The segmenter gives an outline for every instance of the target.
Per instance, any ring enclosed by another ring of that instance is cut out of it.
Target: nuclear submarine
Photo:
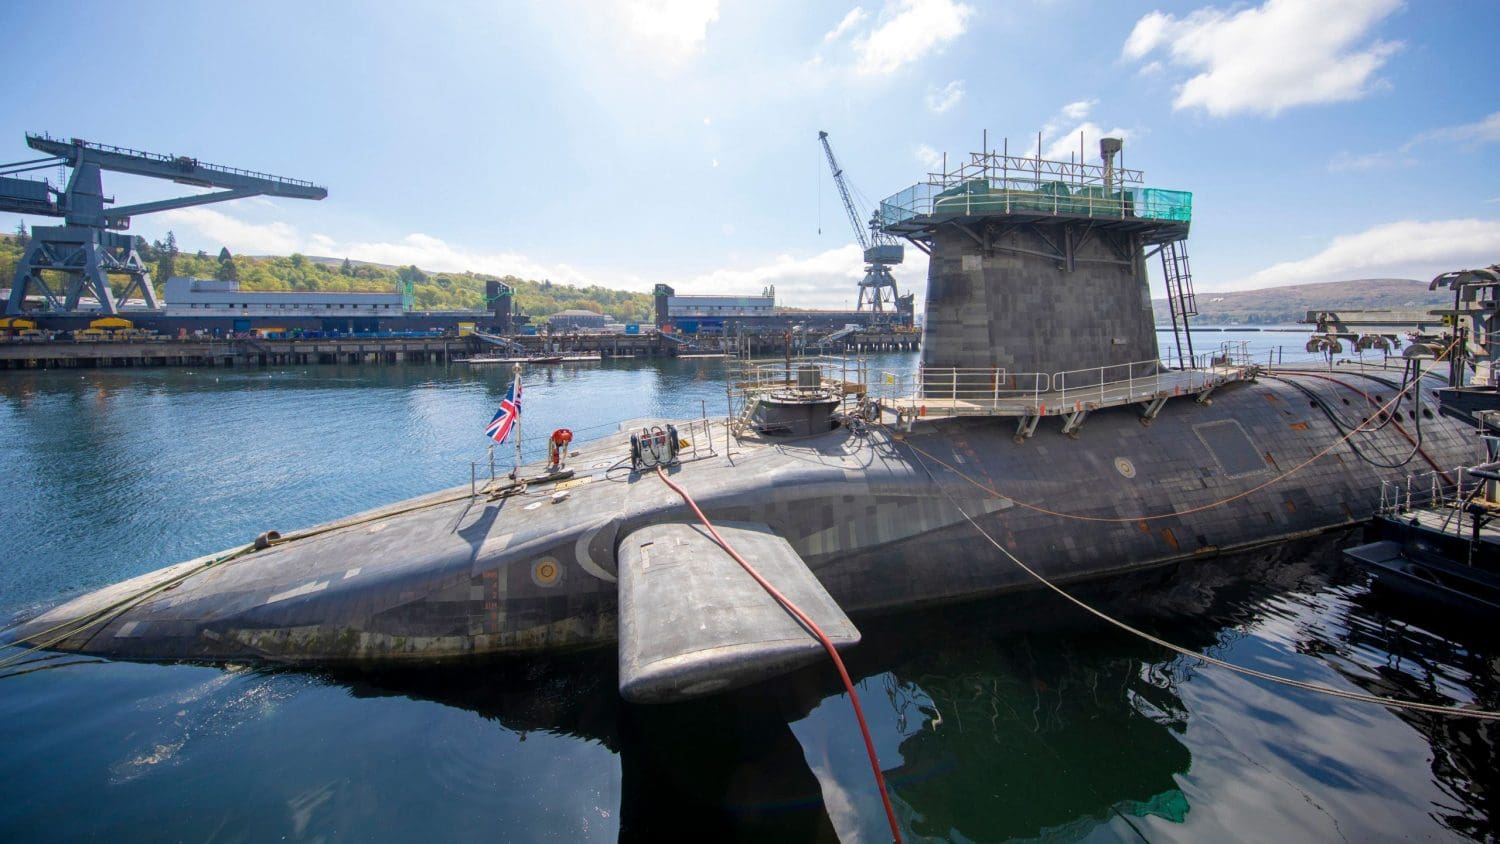
[[[1360,524],[1380,505],[1382,487],[1425,472],[1437,478],[1481,456],[1470,425],[1438,413],[1439,373],[1418,358],[1393,367],[1268,367],[1229,347],[1169,364],[1159,352],[1147,276],[1147,257],[1162,257],[1175,321],[1192,315],[1190,281],[1185,276],[1191,195],[1144,187],[1140,173],[1114,166],[1119,142],[1109,142],[1096,166],[987,152],[882,201],[872,225],[929,253],[921,367],[915,375],[871,371],[863,362],[799,359],[744,366],[734,378],[744,411],[721,419],[637,421],[608,437],[574,445],[563,468],[537,465],[285,535],[270,530],[243,546],[163,568],[63,603],[6,633],[11,644],[128,659],[371,665],[412,664],[616,647],[624,697],[642,703],[690,698],[763,680],[822,656],[822,647],[733,561],[669,481],[681,488],[725,540],[812,617],[839,648],[857,644],[859,617],[1037,587],[1039,577],[1060,585],[1203,556],[1231,554]],[[896,257],[889,245],[875,245],[872,266]]]

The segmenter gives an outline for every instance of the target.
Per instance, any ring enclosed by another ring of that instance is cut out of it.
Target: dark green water
[[[695,704],[639,709],[618,702],[612,653],[450,671],[350,674],[191,666],[48,660],[0,681],[0,840],[440,840],[883,839],[886,828],[847,700],[823,665],[766,686]],[[866,622],[851,663],[908,840],[1370,840],[1494,838],[1496,737],[1491,726],[1343,703],[1257,683],[1161,652],[1039,594]],[[287,530],[461,482],[484,452],[481,431],[506,387],[507,373],[415,366],[5,373],[0,378],[0,609],[6,618],[159,566],[238,543],[268,528]],[[1143,574],[1090,589],[1088,597],[1170,639],[1238,663],[1346,689],[1500,709],[1500,646],[1391,605],[1338,563],[1333,541]],[[722,362],[615,363],[539,372],[528,380],[525,425],[529,436],[567,425],[585,439],[628,417],[723,414]]]

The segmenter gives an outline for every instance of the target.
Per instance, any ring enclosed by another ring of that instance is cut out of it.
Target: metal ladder
[[[1164,281],[1178,354],[1179,367],[1186,368],[1183,352],[1184,342],[1187,350],[1186,360],[1191,361],[1194,355],[1188,318],[1198,314],[1185,241],[1173,241],[1163,245],[1160,251]]]

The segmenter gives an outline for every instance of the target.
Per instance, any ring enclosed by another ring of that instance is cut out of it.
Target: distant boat
[[[565,360],[562,356],[509,357],[480,357],[460,358],[453,359],[455,363],[460,363],[476,365],[487,364],[515,364],[515,363],[540,365],[559,364]]]

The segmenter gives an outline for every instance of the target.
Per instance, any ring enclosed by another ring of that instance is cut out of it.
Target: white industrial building
[[[668,317],[770,316],[774,313],[775,305],[774,297],[770,296],[679,295],[669,295],[666,299]]]
[[[403,296],[398,292],[379,293],[359,292],[243,291],[236,281],[174,277],[166,282],[164,292],[164,309],[167,316],[226,317],[268,316],[273,317],[308,317],[399,316],[403,311]]]

